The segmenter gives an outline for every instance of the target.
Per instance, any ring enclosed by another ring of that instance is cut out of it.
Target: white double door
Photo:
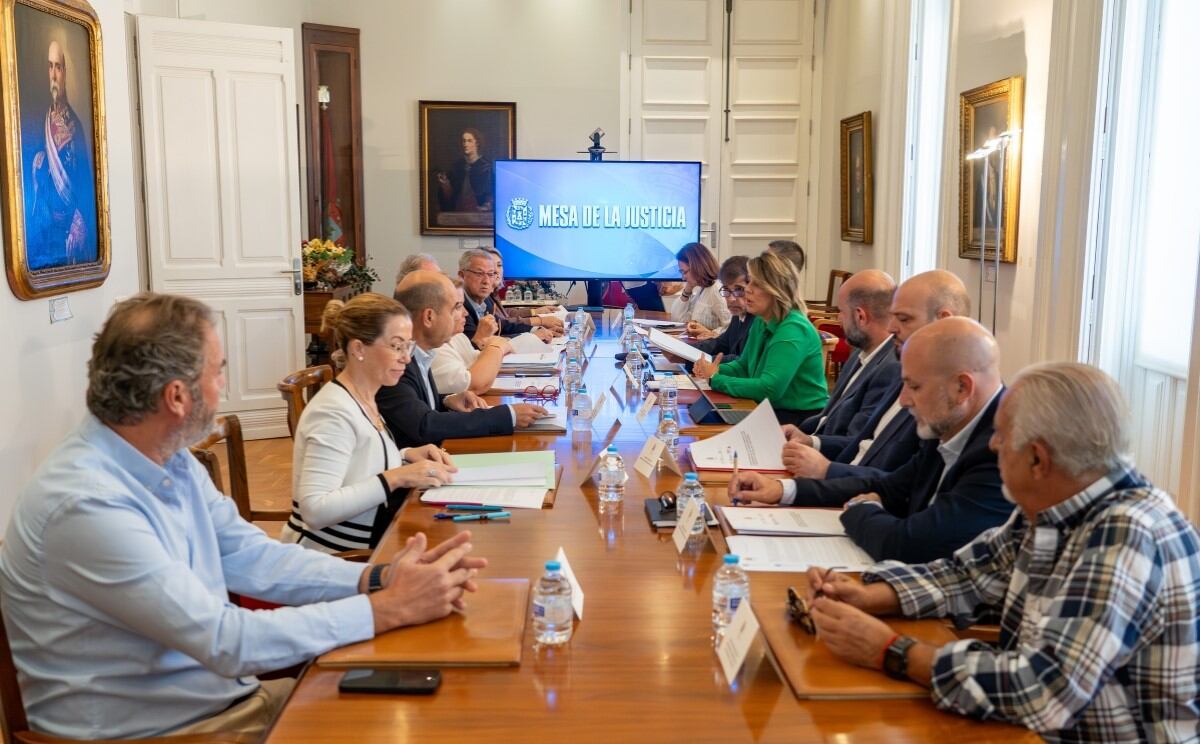
[[[293,30],[143,16],[136,17],[141,130],[143,142],[146,243],[149,283],[153,291],[194,297],[213,307],[228,362],[227,387],[220,411],[237,414],[249,439],[287,435],[286,408],[275,386],[283,376],[304,366],[303,301],[297,273],[302,236]]]

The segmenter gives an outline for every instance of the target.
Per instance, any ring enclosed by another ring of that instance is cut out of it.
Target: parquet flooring
[[[287,438],[246,441],[247,473],[252,505],[256,509],[286,509],[290,508],[292,485],[292,439]],[[228,466],[223,442],[213,448],[221,462],[223,489],[228,494]],[[273,537],[279,537],[283,522],[262,522],[256,524]]]

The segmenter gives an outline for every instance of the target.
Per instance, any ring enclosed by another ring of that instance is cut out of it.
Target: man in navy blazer
[[[549,327],[542,327],[543,324],[555,322],[555,318],[547,319],[536,316],[520,320],[499,318],[494,314],[495,306],[491,296],[500,278],[495,259],[488,251],[481,249],[468,249],[460,257],[458,274],[463,281],[465,306],[467,317],[463,333],[477,346],[493,334],[511,337],[523,333],[532,332],[544,341],[549,341],[555,335]]]
[[[783,426],[787,440],[782,455],[783,462],[793,476],[809,478],[838,478],[854,476],[879,476],[892,472],[910,460],[916,453],[920,443],[912,416],[898,403],[902,384],[898,373],[882,395],[880,403],[860,431],[848,435],[824,434],[810,437],[794,427]],[[936,270],[917,275],[904,282],[895,292],[891,304],[887,329],[898,362],[901,345],[917,330],[939,319],[970,314],[970,299],[965,287],[958,277],[946,271]]]
[[[1002,524],[1010,515],[1013,506],[1003,497],[996,456],[988,447],[1002,386],[995,340],[985,328],[967,318],[948,318],[921,328],[908,339],[902,351],[903,388],[899,402],[913,414],[922,443],[914,459],[893,473],[880,477],[857,477],[828,480],[801,479],[779,482],[755,473],[742,473],[730,488],[739,499],[803,506],[846,506],[841,518],[847,534],[875,560],[893,559],[916,564],[946,557],[987,529]]]
[[[883,395],[899,377],[899,361],[894,353],[889,330],[891,305],[896,286],[891,276],[879,270],[864,270],[853,275],[842,284],[838,294],[838,317],[847,341],[855,350],[845,365],[824,409],[801,423],[799,430],[813,436],[813,447],[821,449],[820,436],[857,436],[883,401]]]
[[[377,406],[397,445],[407,447],[432,443],[439,444],[445,439],[512,434],[515,427],[527,426],[545,411],[542,407],[523,403],[491,407],[477,395],[469,391],[443,396],[438,391],[430,370],[434,350],[448,341],[453,332],[458,301],[456,288],[444,274],[421,270],[407,274],[396,287],[395,299],[407,308],[412,317],[414,345],[412,361],[397,384],[382,387],[376,395]]]

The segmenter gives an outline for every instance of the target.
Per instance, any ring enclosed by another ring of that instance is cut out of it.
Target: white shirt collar
[[[948,470],[958,459],[982,417],[1002,390],[1004,386],[999,386],[993,394],[967,425],[948,440],[938,445],[938,451],[942,456]]]

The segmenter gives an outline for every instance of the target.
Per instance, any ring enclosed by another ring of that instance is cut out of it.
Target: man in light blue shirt
[[[255,674],[291,666],[334,648],[399,626],[425,622],[448,614],[474,586],[472,577],[487,561],[465,557],[471,548],[465,533],[427,552],[422,534],[391,562],[367,567],[274,540],[240,518],[233,502],[218,491],[186,448],[209,431],[224,382],[224,359],[208,307],[188,298],[143,294],[117,305],[95,342],[89,367],[88,416],[45,462],[20,496],[0,553],[0,598],[28,717],[34,730],[74,738],[122,738],[216,730],[250,734],[263,730],[286,696],[287,685],[261,689]],[[229,602],[228,591],[292,606],[253,613]],[[261,712],[248,723],[247,705]]]

